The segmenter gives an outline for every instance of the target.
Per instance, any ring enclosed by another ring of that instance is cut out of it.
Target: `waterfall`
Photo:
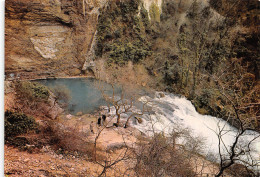
[[[152,96],[141,96],[138,101],[145,103],[148,101],[149,112],[137,117],[142,119],[142,123],[137,123],[136,119],[131,120],[130,124],[148,136],[151,136],[155,133],[162,133],[168,137],[174,131],[184,131],[189,132],[188,139],[186,135],[185,135],[177,140],[177,144],[185,145],[195,143],[197,140],[201,142],[201,147],[199,153],[210,160],[216,162],[220,162],[219,151],[219,142],[218,135],[221,129],[222,135],[222,141],[220,147],[222,157],[228,157],[229,151],[235,140],[238,130],[222,119],[207,115],[200,115],[190,101],[183,97],[168,93],[156,92],[154,97]],[[239,157],[239,160],[255,165],[254,170],[259,171],[260,169],[259,162],[260,164],[260,137],[258,132],[247,130],[239,139],[235,152],[240,152],[242,149],[245,153]],[[121,119],[123,123],[131,113],[123,113],[125,110],[121,110]],[[115,115],[115,109],[111,106],[109,115]],[[131,110],[134,112],[142,112],[136,106]],[[249,143],[250,145],[250,153],[247,152]],[[254,140],[251,144],[248,142]],[[241,161],[235,161],[241,164]],[[189,147],[187,147],[188,151]]]
[[[97,2],[90,0],[83,0],[83,11],[84,17],[86,14],[91,15],[96,15],[98,22],[98,18],[100,14],[100,9],[104,8],[102,7],[107,7],[109,1],[107,0],[102,0]],[[95,65],[94,61],[95,55],[95,49],[97,34],[97,30],[96,30],[93,36],[90,48],[87,53],[86,56],[86,58],[82,68],[83,71],[88,70],[86,69],[90,68],[94,69],[93,68]],[[92,8],[90,11],[86,12],[85,6],[93,7]],[[95,3],[99,3],[98,4],[96,7]]]
[[[88,69],[86,68],[93,67],[95,66],[94,62],[95,54],[95,50],[96,40],[97,34],[97,30],[96,30],[93,37],[91,44],[90,49],[87,54],[86,59],[83,65],[82,70],[84,71]]]
[[[197,112],[191,102],[184,97],[180,97],[172,94],[163,93],[164,96],[162,98],[157,92],[155,97],[153,98],[146,96],[142,96],[139,100],[142,102],[150,101],[148,105],[151,107],[151,113],[142,115],[143,122],[140,125],[132,121],[132,125],[141,131],[149,136],[150,135],[155,132],[163,132],[165,135],[169,135],[175,128],[188,129],[192,132],[189,133],[195,138],[199,138],[204,140],[204,147],[201,155],[207,156],[207,154],[213,154],[215,158],[215,161],[219,162],[219,154],[218,137],[217,135],[222,128],[225,135],[222,136],[223,143],[221,143],[221,153],[224,155],[228,155],[227,149],[233,144],[236,135],[238,130],[227,122],[222,119],[207,115],[202,115]],[[250,154],[245,153],[241,158],[246,161],[250,163],[260,163],[260,137],[258,132],[247,130],[239,140],[238,145],[239,149],[246,150],[248,149],[247,145],[248,145],[250,141],[257,137],[250,146],[251,151]],[[253,157],[253,161],[247,157],[250,155]],[[256,166],[256,170],[260,170],[260,166]],[[182,138],[179,143],[183,142]]]

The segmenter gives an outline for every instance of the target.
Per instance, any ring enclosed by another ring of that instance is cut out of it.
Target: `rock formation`
[[[97,17],[98,15],[97,11],[105,2],[94,0],[87,1],[69,0],[37,0],[33,1],[25,0],[6,0],[5,25],[5,69],[7,78],[12,73],[23,78],[42,77],[53,75],[57,76],[72,75],[76,75],[80,74],[87,53],[90,48],[94,34],[96,30]]]
[[[24,79],[39,78],[43,78],[55,76],[73,76],[81,74],[82,70],[86,70],[89,66],[92,71],[95,64],[93,61],[95,38],[96,27],[98,22],[99,11],[110,1],[106,0],[34,0],[33,2],[29,0],[7,0],[5,6],[5,74],[6,78],[19,78]],[[161,1],[149,0],[142,2],[149,12],[149,8],[152,3],[156,4],[160,7]]]

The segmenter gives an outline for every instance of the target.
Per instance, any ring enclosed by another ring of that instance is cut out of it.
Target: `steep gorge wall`
[[[90,51],[98,20],[99,9],[106,5],[109,0],[36,0],[32,1],[28,0],[7,0],[5,6],[5,73],[7,78],[11,77],[17,77],[26,79],[53,76],[63,76],[80,75],[84,62],[87,60],[89,49]],[[159,5],[162,1],[152,0],[145,0],[144,3],[147,9],[148,10],[150,4],[154,2]]]
[[[22,78],[32,78],[53,75],[57,76],[74,75],[79,74],[85,60],[86,54],[90,47],[92,39],[96,29],[98,13],[98,8],[104,4],[104,2],[96,0],[85,0],[81,1],[77,0],[36,0],[32,1],[28,0],[6,0],[5,23],[5,67],[6,77],[10,76],[11,73]]]

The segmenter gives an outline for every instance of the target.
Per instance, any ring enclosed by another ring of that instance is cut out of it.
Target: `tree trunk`
[[[188,81],[189,75],[190,65],[188,65],[188,68],[186,72],[186,76],[185,87],[188,85]]]
[[[195,94],[196,86],[196,81],[197,77],[196,79],[197,71],[197,66],[195,66],[195,71],[193,73],[193,82],[192,89],[190,94],[190,98],[192,98],[193,99]]]
[[[183,88],[183,83],[184,81],[183,82],[184,78],[184,68],[183,70],[184,67],[183,60],[181,60],[181,77],[180,88]]]
[[[134,116],[132,115],[129,117],[128,118],[125,124],[124,128],[127,128],[129,123],[129,120]]]
[[[119,126],[120,121],[120,117],[119,108],[116,109],[117,121],[117,125]]]

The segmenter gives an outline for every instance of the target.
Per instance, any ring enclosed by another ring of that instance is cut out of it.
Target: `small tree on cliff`
[[[71,97],[70,92],[70,91],[66,86],[62,85],[58,85],[52,88],[51,89],[51,90],[54,95],[54,99],[53,108],[56,104],[57,103],[61,105],[59,106],[66,107],[68,106],[68,103]]]
[[[107,93],[106,93],[104,89],[101,89],[102,95],[108,104],[109,110],[111,105],[115,110],[115,114],[117,119],[116,126],[119,126],[121,119],[121,114],[127,114],[129,115],[124,125],[125,129],[126,128],[129,126],[129,122],[131,118],[136,118],[140,123],[141,119],[139,118],[134,117],[136,116],[140,116],[149,111],[147,107],[147,105],[148,101],[144,103],[143,104],[142,109],[141,111],[136,109],[134,109],[134,103],[136,100],[136,95],[132,93],[127,94],[127,92],[125,88],[122,88],[120,94],[116,94],[116,90],[114,85],[112,83],[112,95],[110,95]]]
[[[257,94],[259,90],[257,83],[253,74],[247,72],[247,68],[242,66],[235,60],[225,69],[218,71],[222,74],[211,75],[216,84],[215,92],[220,94],[221,103],[226,106],[220,112],[228,112],[228,117],[226,116],[227,120],[231,123],[237,128],[237,132],[235,136],[232,144],[228,147],[223,141],[223,136],[229,132],[224,127],[218,126],[218,131],[214,131],[218,137],[219,141],[219,155],[220,159],[219,170],[218,174],[215,176],[221,176],[225,171],[230,170],[237,164],[242,163],[247,171],[248,172],[247,176],[253,175],[251,176],[257,176],[260,174],[252,174],[257,172],[253,172],[248,169],[259,168],[259,162],[253,158],[252,154],[254,150],[251,145],[255,142],[259,140],[260,136],[259,134],[256,134],[254,138],[243,143],[241,143],[242,139],[248,132],[246,131],[259,131],[258,117],[259,113],[259,97]],[[247,162],[241,157],[247,155]],[[222,145],[225,149],[220,149]],[[238,174],[238,171],[234,172]]]

